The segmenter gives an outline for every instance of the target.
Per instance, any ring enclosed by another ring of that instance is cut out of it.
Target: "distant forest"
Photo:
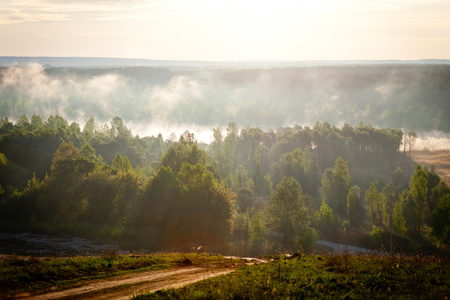
[[[316,121],[327,122],[341,126],[345,123],[355,127],[361,122],[379,128],[400,128],[417,132],[439,130],[446,133],[450,133],[450,65],[405,64],[328,66],[280,68],[216,69],[186,68],[182,69],[142,67],[100,68],[45,68],[38,64],[31,64],[24,67],[0,67],[0,117],[15,121],[24,115],[30,118],[35,114],[46,118],[57,114],[71,121],[85,123],[90,116],[94,116],[101,123],[107,122],[115,116],[120,116],[126,124],[133,124],[135,128],[147,127],[170,128],[176,125],[188,129],[194,126],[203,128],[226,127],[230,120],[235,121],[241,129],[248,125],[266,130],[297,125],[312,127]]]
[[[29,118],[24,114],[13,123],[7,118],[0,119],[0,229],[14,231],[28,230],[42,232],[108,238],[153,250],[170,249],[188,250],[201,245],[211,250],[253,255],[291,249],[310,250],[318,238],[351,243],[373,248],[388,247],[392,228],[395,251],[414,252],[432,252],[450,243],[450,189],[434,172],[432,166],[416,166],[408,156],[416,137],[415,132],[389,128],[377,128],[361,123],[356,126],[347,124],[337,127],[327,122],[317,122],[312,126],[279,127],[275,131],[248,126],[240,130],[235,122],[228,123],[225,128],[214,127],[214,140],[209,144],[199,143],[194,135],[187,130],[179,137],[172,135],[165,139],[161,135],[148,137],[134,136],[121,117],[115,116],[107,124],[90,117],[84,125],[69,121],[59,115],[52,115],[46,119],[36,114]]]

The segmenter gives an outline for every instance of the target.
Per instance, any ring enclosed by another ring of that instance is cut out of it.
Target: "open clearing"
[[[430,168],[435,168],[436,175],[439,175],[442,180],[448,185],[450,185],[450,150],[438,150],[434,151],[426,150],[420,151],[411,151],[411,157],[413,160],[421,165],[426,165]]]

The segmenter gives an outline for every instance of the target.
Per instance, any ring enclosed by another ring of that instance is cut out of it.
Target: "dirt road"
[[[131,274],[99,280],[90,281],[83,284],[83,286],[59,291],[38,291],[34,293],[24,293],[15,295],[12,299],[37,299],[35,300],[53,299],[128,299],[134,295],[141,294],[145,292],[153,292],[163,289],[178,287],[208,278],[232,272],[238,268],[239,264],[234,264],[227,267],[218,267],[214,265],[205,265],[189,266],[162,270]],[[257,264],[265,261],[246,258],[244,264]]]
[[[333,252],[336,254],[342,254],[348,252],[351,254],[368,254],[385,255],[386,253],[387,252],[364,248],[355,246],[340,244],[321,240],[317,240],[316,244],[332,248]]]

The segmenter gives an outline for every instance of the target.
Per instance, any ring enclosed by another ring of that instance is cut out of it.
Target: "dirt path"
[[[172,269],[155,271],[149,271],[135,274],[131,274],[100,280],[86,282],[83,286],[59,291],[48,292],[43,294],[38,291],[34,293],[24,293],[15,295],[12,299],[33,299],[37,300],[52,299],[128,299],[134,295],[141,294],[145,292],[153,292],[163,289],[178,287],[211,277],[229,273],[237,269],[238,265],[236,264],[230,267],[218,267],[214,265],[205,265],[181,267]],[[246,258],[246,264],[258,264],[266,261]]]
[[[321,240],[317,240],[315,244],[321,245],[332,248],[334,253],[337,254],[342,254],[348,252],[351,254],[369,254],[384,255],[387,253],[383,251],[374,250],[360,247],[342,244],[335,243]]]

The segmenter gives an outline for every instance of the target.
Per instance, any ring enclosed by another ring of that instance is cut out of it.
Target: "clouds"
[[[271,0],[231,0],[227,1],[211,0],[133,0],[100,0],[96,1],[78,0],[0,0],[0,27],[0,40],[9,42],[0,48],[0,55],[15,56],[95,56],[190,60],[272,60],[347,59],[400,59],[449,58],[450,48],[450,22],[447,17],[450,10],[450,3],[442,1],[356,0],[319,0],[315,1]]]
[[[68,15],[60,13],[50,13],[46,11],[42,10],[21,9],[11,8],[7,8],[5,9],[0,9],[0,26],[15,24],[32,22],[51,21],[62,21],[67,19]]]
[[[77,0],[62,1],[58,0],[36,0],[10,1],[0,0],[0,4],[4,7],[0,11],[0,25],[6,25],[29,22],[61,21],[91,20],[98,20],[117,15],[117,19],[121,19],[123,11],[127,15],[150,6],[149,2],[139,1],[132,1],[118,0],[114,1],[104,0],[91,1]]]

